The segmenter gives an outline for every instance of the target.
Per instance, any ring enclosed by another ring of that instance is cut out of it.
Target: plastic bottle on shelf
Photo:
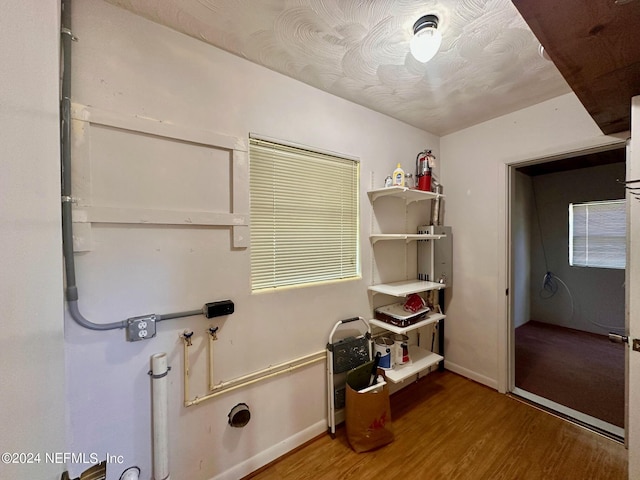
[[[393,186],[397,186],[404,187],[405,183],[405,175],[400,163],[398,163],[396,169],[394,170],[392,178],[393,178]]]

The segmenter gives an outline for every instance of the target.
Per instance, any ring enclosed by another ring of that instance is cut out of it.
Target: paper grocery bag
[[[345,422],[348,441],[355,452],[365,452],[386,445],[394,440],[391,418],[389,392],[389,388],[387,384],[375,390],[361,393],[357,390],[362,388],[360,380],[363,376],[359,369],[366,368],[368,364],[355,369],[347,374],[345,413]],[[383,369],[378,369],[378,374],[385,378]]]

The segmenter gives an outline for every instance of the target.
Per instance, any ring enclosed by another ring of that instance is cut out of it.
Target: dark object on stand
[[[381,352],[376,352],[372,366],[370,375],[370,379],[368,385],[369,386],[375,385],[377,381],[377,371],[381,356]]]

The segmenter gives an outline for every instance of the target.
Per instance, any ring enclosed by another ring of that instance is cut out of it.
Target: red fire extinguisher
[[[435,157],[434,157],[429,149],[418,153],[416,160],[416,175],[418,179],[417,184],[417,189],[424,191],[431,191],[431,171],[434,164]]]

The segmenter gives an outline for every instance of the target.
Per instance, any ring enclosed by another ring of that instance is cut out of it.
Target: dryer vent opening
[[[249,421],[251,416],[248,405],[244,403],[240,403],[234,406],[228,415],[229,420],[228,421],[229,425],[240,428],[245,426]]]

